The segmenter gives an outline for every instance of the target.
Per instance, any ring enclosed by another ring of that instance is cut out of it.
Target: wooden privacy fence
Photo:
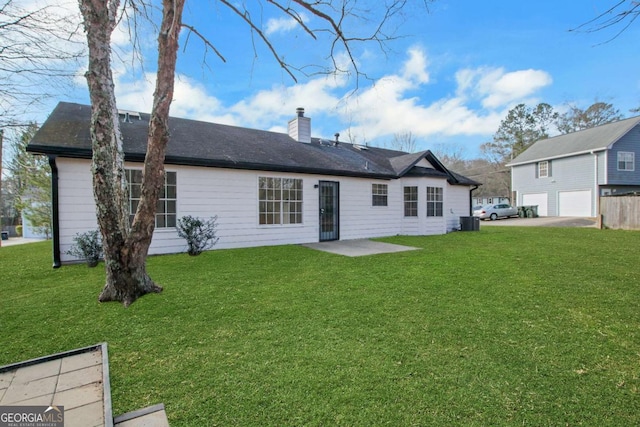
[[[603,228],[634,230],[640,230],[640,194],[632,194],[634,195],[612,196],[606,196],[600,197],[600,213]]]

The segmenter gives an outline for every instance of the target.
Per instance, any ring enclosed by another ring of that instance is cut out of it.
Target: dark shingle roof
[[[361,147],[341,142],[337,146],[327,141],[313,138],[310,144],[297,142],[286,134],[211,123],[177,118],[169,118],[171,137],[167,148],[165,163],[172,164],[302,173],[393,179],[406,175],[420,159],[433,155],[429,152],[411,154],[374,147]],[[89,131],[91,112],[91,106],[60,102],[29,144],[27,151],[64,157],[91,158],[91,143]],[[143,161],[146,148],[149,114],[140,114],[140,118],[131,116],[131,123],[120,123],[126,160]],[[441,176],[453,184],[472,185],[478,183],[450,172],[436,160],[437,164],[432,176]]]

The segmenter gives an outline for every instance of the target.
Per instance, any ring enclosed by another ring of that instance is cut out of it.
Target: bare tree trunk
[[[92,105],[92,118],[91,131],[93,155],[92,167],[94,194],[99,225],[103,239],[106,274],[106,283],[98,301],[121,301],[126,307],[146,293],[161,292],[162,288],[154,283],[146,272],[146,260],[155,225],[155,210],[160,188],[164,182],[164,157],[169,138],[168,123],[169,109],[173,94],[175,66],[184,0],[163,0],[163,17],[158,42],[159,46],[158,71],[154,101],[149,127],[147,152],[144,166],[141,198],[133,223],[129,227],[129,205],[124,166],[124,156],[110,60],[110,36],[116,24],[119,1],[79,0],[89,47],[89,69],[86,74]]]

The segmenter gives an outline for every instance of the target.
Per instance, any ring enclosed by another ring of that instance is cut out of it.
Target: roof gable
[[[548,160],[596,151],[602,151],[611,148],[612,145],[633,129],[640,124],[640,116],[638,116],[576,132],[558,136],[538,141],[506,165],[509,166],[515,166],[544,160]]]

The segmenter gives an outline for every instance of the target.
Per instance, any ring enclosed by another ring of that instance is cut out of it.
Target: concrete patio
[[[114,426],[127,427],[164,427],[169,425],[164,408],[162,404],[125,414],[114,418],[112,414],[107,347],[106,343],[64,352],[0,367],[0,406],[44,406],[52,408],[64,407],[64,427],[110,427]]]
[[[341,240],[304,244],[301,245],[313,249],[340,255],[351,257],[355,257],[389,253],[403,252],[405,251],[418,250],[419,248],[374,241],[367,239],[355,239],[353,240]]]

